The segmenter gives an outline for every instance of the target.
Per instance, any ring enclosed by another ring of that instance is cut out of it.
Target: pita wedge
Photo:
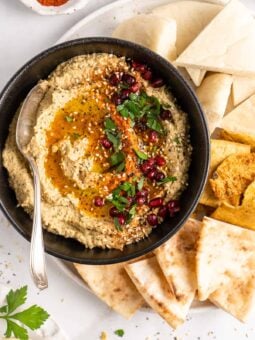
[[[193,219],[189,219],[181,229],[168,241],[162,246],[158,248],[155,252],[156,257],[161,268],[168,283],[172,289],[176,299],[187,313],[195,296],[197,288],[196,272],[195,267],[195,262],[197,242],[201,226],[201,222],[197,221]]]
[[[210,180],[210,184],[215,195],[221,202],[224,202],[237,207],[240,203],[243,194],[248,185],[255,180],[255,153],[242,153],[244,154],[237,153],[229,156],[219,165],[213,174]]]
[[[214,17],[221,11],[223,7],[219,5],[212,4],[196,1],[178,1],[162,6],[156,8],[152,10],[152,13],[161,17],[165,18],[169,20],[175,20],[177,25],[177,39],[176,41],[177,55],[180,55],[185,49],[195,38]],[[186,69],[195,85],[198,86],[200,85],[205,75],[206,71],[202,71],[195,69]]]
[[[214,303],[233,315],[242,321],[246,320],[254,305],[255,291],[255,277],[254,273],[255,267],[255,232],[222,222],[217,221],[209,218],[205,218],[201,230],[200,238],[198,243],[197,262],[198,297],[202,302],[208,298]]]
[[[232,91],[229,96],[228,102],[226,108],[224,116],[225,116],[232,111],[233,111],[233,110],[235,107],[233,99],[233,95],[232,92],[234,91]],[[233,89],[233,84],[232,87]]]
[[[255,77],[248,77],[234,76],[233,81],[233,96],[234,106],[236,106],[248,98],[255,93]]]
[[[150,307],[156,311],[162,318],[164,318],[171,327],[175,328],[182,324],[185,321],[186,311],[176,298],[172,291],[172,290],[163,274],[163,273],[155,257],[147,259],[126,265],[126,270],[135,285],[138,290]]]
[[[121,23],[114,31],[112,35],[114,37],[119,38],[137,43],[142,45],[154,51],[159,54],[163,57],[171,61],[176,60],[176,49],[175,45],[176,41],[176,24],[174,20],[168,20],[164,18],[160,18],[154,15],[150,14],[142,14],[133,17]]]
[[[220,13],[216,16],[178,58],[175,62],[177,66],[190,67],[211,71],[247,76],[255,75],[255,22],[251,12],[238,0],[233,0],[224,7]]]
[[[138,292],[124,269],[124,264],[120,264],[96,266],[73,264],[82,278],[88,285],[93,292],[112,309],[123,316],[128,319],[143,305],[144,301],[142,297]]]
[[[211,216],[216,219],[241,226],[250,229],[255,230],[255,180],[247,188],[244,193],[244,197],[241,205],[237,207],[234,207],[225,203],[224,203],[219,207],[215,210]]]
[[[226,158],[232,154],[241,153],[250,153],[251,149],[249,145],[241,144],[233,142],[222,140],[211,139],[211,158],[208,179],[210,179],[213,173],[216,169]],[[211,207],[216,207],[219,205],[219,201],[212,190],[212,189],[208,180],[200,201],[200,203]]]
[[[203,81],[200,87],[197,88],[196,92],[201,104],[204,111],[207,117],[207,119],[209,130],[211,134],[220,123],[224,115],[227,105],[231,90],[232,80],[232,76],[225,74],[215,73],[207,76]]]
[[[222,134],[225,138],[243,143],[249,144],[255,148],[255,118],[254,120],[255,114],[255,94],[248,99],[242,103],[224,117],[221,123],[221,127],[223,130]]]

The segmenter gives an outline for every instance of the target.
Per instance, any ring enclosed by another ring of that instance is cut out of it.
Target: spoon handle
[[[33,280],[37,287],[42,290],[48,287],[48,283],[45,266],[45,257],[43,237],[42,227],[41,212],[41,194],[39,174],[37,166],[33,158],[29,159],[33,174],[34,184],[34,211],[32,233],[31,239],[30,260],[30,269]]]

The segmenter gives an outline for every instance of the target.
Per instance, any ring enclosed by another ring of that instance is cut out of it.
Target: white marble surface
[[[139,311],[132,320],[128,321],[123,319],[110,310],[94,296],[72,281],[62,273],[51,256],[47,256],[47,260],[49,280],[49,287],[46,291],[40,292],[34,287],[28,270],[29,252],[29,245],[9,224],[0,211],[0,284],[6,284],[13,287],[18,287],[22,285],[28,285],[29,291],[28,303],[36,303],[42,305],[58,323],[67,335],[68,339],[75,340],[97,340],[102,330],[106,331],[110,340],[119,339],[113,332],[120,327],[126,332],[122,340],[144,339],[159,340],[184,339],[199,339],[204,340],[215,339],[226,340],[255,339],[255,334],[254,322],[244,325],[222,311],[214,309],[202,313],[200,312],[192,311],[185,325],[174,333],[159,316],[151,312]],[[91,0],[86,8],[71,16],[43,17],[29,10],[17,0],[0,0],[0,91],[12,74],[25,62],[37,53],[53,44],[69,28],[75,23],[89,13],[103,5],[112,2],[112,0]],[[255,0],[249,0],[245,2],[255,9]]]

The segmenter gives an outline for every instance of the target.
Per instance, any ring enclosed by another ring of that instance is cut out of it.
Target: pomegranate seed
[[[164,84],[164,80],[161,78],[156,78],[152,80],[150,84],[153,88],[158,88],[163,86]]]
[[[127,73],[124,73],[121,79],[122,81],[129,85],[133,85],[136,81],[135,77],[134,77],[131,75]]]
[[[146,203],[146,198],[144,197],[137,197],[136,199],[136,203],[140,206]]]
[[[117,208],[116,207],[112,207],[111,209],[110,207],[109,214],[111,217],[117,217],[119,214],[119,212]]]
[[[162,181],[165,177],[164,173],[159,171],[159,172],[156,173],[155,177],[156,181]]]
[[[110,85],[115,86],[117,86],[120,82],[120,78],[119,74],[115,73],[112,73],[110,77],[109,76],[109,81]]]
[[[101,141],[101,145],[106,149],[110,149],[112,146],[113,145],[111,141],[110,142],[107,138],[103,138]]]
[[[103,206],[105,202],[104,203],[104,198],[98,196],[94,198],[94,205],[97,207],[102,207]]]
[[[137,82],[136,82],[129,88],[129,92],[130,90],[133,94],[134,93],[138,92],[140,88],[140,84]]]
[[[130,206],[133,202],[133,197],[128,196],[128,197],[125,198],[128,200]]]
[[[147,179],[148,178],[151,180],[155,179],[157,172],[155,169],[153,169],[149,171],[147,175]]]
[[[120,213],[118,217],[118,220],[120,225],[124,225],[126,221],[125,215],[122,213]]]
[[[174,216],[176,212],[180,211],[180,207],[179,202],[178,200],[172,200],[167,203],[167,207],[169,211],[170,217],[173,217]]]
[[[155,158],[151,157],[146,161],[151,167],[154,165],[155,165]]]
[[[155,158],[155,161],[158,166],[163,166],[167,163],[166,162],[165,158],[159,155],[158,154]]]
[[[147,70],[142,73],[142,78],[146,80],[151,80],[152,78],[152,74],[151,70]]]
[[[162,120],[166,120],[170,119],[172,114],[170,110],[162,110],[160,114],[160,116]]]
[[[153,214],[149,214],[147,217],[147,222],[152,226],[156,226],[158,223],[158,219],[157,215]]]
[[[118,94],[119,93],[114,93],[112,96],[111,101],[112,99],[112,102],[116,105],[120,105],[122,103],[122,99],[121,98]]]
[[[142,197],[147,197],[149,192],[147,192],[149,191],[145,188],[141,190],[136,193],[136,196],[137,198]]]
[[[164,219],[166,218],[168,210],[166,206],[164,206],[160,208],[158,212],[158,216]]]
[[[128,89],[124,89],[122,90],[121,91],[120,96],[121,100],[125,100],[129,98],[130,92],[130,90]]]
[[[149,141],[153,143],[157,142],[158,140],[158,133],[155,131],[151,131],[149,134]]]
[[[149,203],[149,207],[153,208],[160,207],[163,205],[163,198],[157,197],[159,198],[156,198],[152,199]]]
[[[143,173],[146,174],[152,169],[151,165],[149,164],[145,161],[143,164],[141,164],[140,168]]]
[[[142,73],[146,71],[147,67],[146,65],[136,61],[133,61],[132,63],[132,67],[137,71],[141,72]]]

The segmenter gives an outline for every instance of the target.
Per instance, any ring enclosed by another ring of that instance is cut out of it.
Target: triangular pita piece
[[[162,6],[153,9],[152,12],[154,14],[167,19],[176,21],[177,29],[177,39],[176,41],[177,55],[180,55],[185,49],[214,17],[222,10],[223,6],[208,3],[204,3],[199,1],[178,1]],[[195,85],[198,86],[200,85],[205,75],[206,71],[194,69],[187,68],[187,71]]]
[[[191,78],[194,83],[197,87],[200,86],[205,76],[206,72],[205,70],[194,69],[192,68],[187,68],[187,71]]]
[[[121,23],[114,31],[112,35],[114,37],[119,38],[137,43],[142,45],[154,51],[170,61],[176,60],[176,24],[174,20],[168,20],[164,18],[160,18],[154,15],[150,14],[142,14],[133,17]]]
[[[223,117],[225,112],[231,90],[232,80],[232,76],[226,74],[214,73],[216,74],[211,74],[206,77],[199,88],[197,88],[196,93],[198,97],[204,111],[206,115],[209,129],[211,134],[219,124]]]
[[[211,142],[211,158],[209,172],[208,177],[208,181],[205,188],[201,198],[200,203],[206,205],[213,207],[217,207],[219,203],[218,199],[217,199],[212,190],[210,185],[209,180],[216,169],[222,162],[225,159],[232,154],[239,153],[250,153],[251,149],[249,145],[241,144],[229,141],[212,139]]]
[[[184,51],[184,50],[195,38],[214,17],[222,10],[223,6],[197,1],[178,1],[163,6],[157,7],[152,10],[152,13],[160,17],[170,20],[175,20],[177,27],[177,33],[176,46],[178,55]]]
[[[210,71],[249,76],[255,75],[255,65],[254,61],[255,57],[255,28],[255,22],[251,12],[238,0],[232,0],[206,27],[197,37],[178,58],[175,62],[177,66],[198,68]]]
[[[255,180],[247,188],[244,193],[244,197],[241,205],[236,207],[224,203],[215,210],[211,216],[216,219],[241,226],[250,229],[255,230]]]
[[[236,106],[248,98],[255,93],[255,77],[248,77],[234,76],[233,81],[233,91],[232,89],[233,94],[233,98],[234,106]]]
[[[255,94],[235,108],[232,112],[228,113],[223,119],[221,123],[221,128],[226,131],[228,135],[237,141],[255,146]]]
[[[224,116],[225,116],[232,111],[233,111],[233,110],[235,107],[233,100],[233,91],[232,91],[229,97],[225,112]],[[232,87],[233,89],[233,85],[232,83]]]
[[[142,297],[138,292],[124,269],[124,264],[104,265],[100,265],[96,266],[76,264],[73,264],[82,278],[88,285],[93,292],[110,307],[115,311],[128,319],[143,305],[144,301]]]
[[[228,286],[242,278],[246,275],[247,283],[252,277],[255,281],[254,269],[255,271],[255,232],[229,224],[205,217],[203,223],[198,243],[197,256],[197,271],[198,293],[199,300],[204,301],[216,291]],[[228,294],[232,294],[231,289]]]
[[[181,305],[177,300],[164,276],[162,271],[155,257],[147,259],[126,265],[127,272],[138,290],[150,307],[157,312],[160,316],[166,320],[171,327],[175,328],[182,324],[185,320],[186,312]]]
[[[172,289],[177,301],[181,304],[186,312],[187,313],[195,296],[197,288],[196,271],[195,263],[197,242],[201,226],[201,222],[190,218],[181,229],[168,241],[162,246],[158,248],[155,252],[156,257],[161,268],[168,283]]]

